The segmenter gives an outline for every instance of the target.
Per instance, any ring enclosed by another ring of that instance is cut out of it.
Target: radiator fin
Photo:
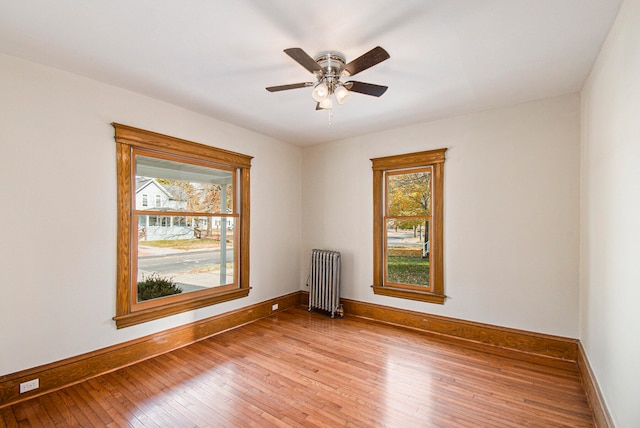
[[[311,254],[309,290],[309,310],[316,308],[330,312],[333,319],[336,313],[342,316],[342,311],[340,303],[340,253],[336,251],[314,249]]]

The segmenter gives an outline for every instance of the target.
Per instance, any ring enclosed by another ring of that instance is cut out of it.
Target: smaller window
[[[161,207],[161,196],[159,195],[155,195],[155,207]]]
[[[148,205],[148,196],[147,194],[143,194],[142,197],[142,205],[143,207],[147,207]]]
[[[447,149],[441,149],[403,155],[372,159],[374,186],[374,293],[390,296],[437,303],[444,303],[443,252],[443,188],[444,154]]]

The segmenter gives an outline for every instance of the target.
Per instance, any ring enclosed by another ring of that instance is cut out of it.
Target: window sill
[[[406,299],[421,301],[438,304],[444,304],[446,297],[445,295],[437,294],[429,292],[384,286],[379,286],[373,285],[372,287],[374,294]]]
[[[114,317],[115,322],[118,329],[169,316],[223,302],[242,298],[248,296],[250,288],[241,288],[195,299],[194,299],[137,311],[127,314]]]

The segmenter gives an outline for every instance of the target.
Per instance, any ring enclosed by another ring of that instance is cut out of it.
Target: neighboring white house
[[[154,215],[139,215],[138,220],[138,231],[140,239],[145,240],[190,239],[194,237],[194,229],[191,219],[178,214],[186,210],[186,200],[180,196],[180,188],[165,187],[152,178],[142,177],[136,177],[136,211],[156,211]],[[156,212],[166,212],[168,215],[160,215]]]

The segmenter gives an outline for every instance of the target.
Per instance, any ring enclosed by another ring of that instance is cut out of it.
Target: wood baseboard
[[[614,424],[608,411],[603,397],[595,376],[589,363],[584,349],[581,343],[578,344],[578,354],[577,363],[583,384],[590,406],[592,410],[594,419],[598,428],[613,428]]]
[[[196,342],[224,331],[229,330],[294,306],[300,306],[301,292],[295,292],[290,294],[185,325],[119,344],[34,368],[6,375],[0,376],[0,408],[106,373]],[[36,378],[39,378],[39,389],[22,394],[19,393],[19,384]],[[272,305],[278,303],[279,311],[272,311]]]
[[[577,361],[578,349],[578,340],[574,339],[537,333],[491,325],[400,309],[391,307],[345,299],[341,299],[345,313],[388,323],[417,329],[449,337],[453,337],[487,345],[523,352],[540,356],[550,357],[573,361]],[[302,296],[301,303],[306,299]]]

